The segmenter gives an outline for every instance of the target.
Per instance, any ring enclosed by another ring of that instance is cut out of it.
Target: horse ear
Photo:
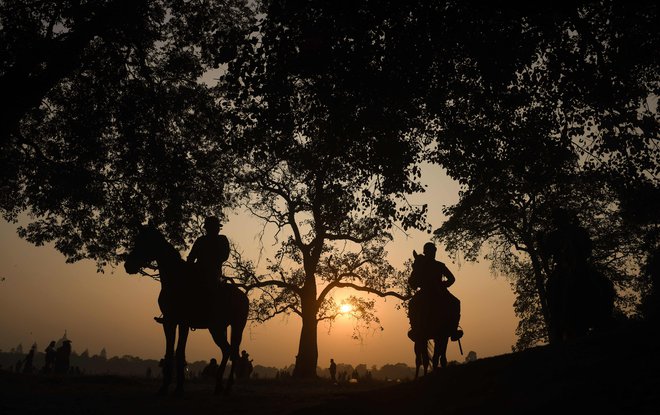
[[[413,250],[413,257],[416,258],[419,256],[416,251],[417,250]]]

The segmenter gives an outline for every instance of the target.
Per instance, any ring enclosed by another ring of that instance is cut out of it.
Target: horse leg
[[[419,351],[419,349],[418,342],[414,342],[413,349],[415,353],[415,378],[416,380],[419,376],[419,369],[422,365],[422,355]]]
[[[175,393],[178,395],[182,395],[184,391],[183,384],[184,386],[186,358],[185,357],[185,350],[188,336],[189,332],[189,327],[184,325],[179,325],[179,335],[177,344],[175,360],[176,360],[177,379],[177,383]]]
[[[428,374],[431,363],[429,353],[429,344],[427,339],[423,344],[422,347],[422,358],[424,369],[424,373],[425,377]]]
[[[442,354],[441,350],[440,339],[434,339],[433,343],[434,343],[433,349],[432,362],[432,371],[434,372],[438,370],[439,366],[439,360]]]
[[[449,340],[449,335],[439,337],[436,341],[436,354],[440,355],[439,361],[440,359],[440,365],[443,369],[447,367],[447,360],[446,355],[447,347]]]
[[[210,328],[209,330],[215,343],[218,345],[221,350],[222,356],[217,372],[216,379],[215,394],[221,394],[224,388],[223,385],[223,381],[224,373],[229,357],[229,351],[230,347],[227,338],[227,333],[226,328],[224,329]],[[233,372],[234,367],[233,363],[231,369]]]
[[[415,371],[415,378],[416,380],[419,376],[419,372],[421,365],[422,367],[423,354],[421,350],[420,349],[420,343],[419,341],[415,341],[414,345],[415,359],[416,370]]]
[[[240,320],[234,321],[231,325],[230,343],[229,346],[230,356],[232,364],[228,378],[227,387],[227,391],[230,391],[234,382],[236,368],[240,360],[239,350],[242,339],[242,336],[245,325],[246,319]]]
[[[166,395],[172,379],[172,375],[174,352],[174,341],[176,334],[176,325],[166,321],[163,325],[166,343],[166,350],[164,358],[162,362],[163,366],[162,368],[163,372],[163,383],[158,393],[161,395]]]

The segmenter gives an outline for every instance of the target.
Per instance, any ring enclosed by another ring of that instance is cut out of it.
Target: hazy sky
[[[125,273],[122,266],[99,274],[91,260],[67,265],[63,256],[50,246],[36,247],[16,237],[15,225],[0,221],[0,278],[6,278],[0,284],[0,349],[7,351],[21,343],[26,351],[34,341],[42,352],[50,340],[58,340],[66,330],[75,351],[79,353],[89,348],[90,354],[97,354],[105,347],[109,356],[133,355],[145,358],[160,359],[164,353],[164,338],[161,326],[152,319],[160,314],[157,304],[159,283],[147,277],[132,276]],[[450,290],[462,301],[461,327],[466,331],[462,341],[464,356],[460,355],[458,343],[449,343],[447,359],[463,361],[469,351],[474,350],[479,358],[510,352],[515,340],[514,331],[518,321],[513,312],[514,297],[506,278],[491,276],[487,263],[457,264],[451,262],[440,246],[437,259],[445,262],[456,276],[456,282]],[[407,337],[408,323],[404,310],[396,310],[397,299],[377,300],[379,316],[384,330],[369,334],[360,341],[351,339],[353,323],[348,317],[342,317],[331,326],[324,323],[319,324],[319,366],[327,367],[331,358],[340,363],[375,365],[379,367],[388,363],[404,363],[414,366],[413,344]],[[278,317],[264,324],[250,323],[244,333],[241,349],[246,349],[257,364],[281,368],[293,363],[297,352],[301,323],[296,315],[286,318]],[[429,204],[431,224],[435,230],[444,220],[441,207],[458,200],[458,186],[444,175],[440,168],[426,166],[422,175],[429,191],[414,200]],[[256,260],[261,246],[257,238],[261,228],[259,223],[241,213],[229,218],[222,232],[247,255]],[[412,232],[407,236],[399,231],[387,248],[393,266],[401,267],[404,261],[412,256],[413,248],[420,252],[429,235],[421,232]],[[187,358],[189,362],[221,357],[207,330],[197,330],[189,336]],[[262,242],[266,255],[274,241],[268,238]],[[352,291],[348,290],[336,296],[349,295]]]

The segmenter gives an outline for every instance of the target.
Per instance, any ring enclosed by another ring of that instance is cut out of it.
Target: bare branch
[[[358,285],[353,283],[347,282],[334,282],[336,288],[351,288],[357,291],[368,292],[366,293],[374,294],[381,297],[393,297],[397,298],[402,301],[408,301],[412,296],[402,294],[394,291],[387,291],[385,292],[368,287]]]

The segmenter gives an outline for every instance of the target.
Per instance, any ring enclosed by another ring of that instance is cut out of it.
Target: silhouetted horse
[[[407,336],[414,342],[415,362],[416,366],[415,379],[419,376],[420,367],[426,376],[430,365],[434,371],[441,367],[447,367],[446,351],[449,340],[456,329],[460,315],[460,302],[446,289],[446,293],[440,294],[442,298],[433,298],[431,293],[419,291],[413,295],[409,302],[408,313],[412,329]],[[413,253],[415,259],[412,266],[411,280],[419,278],[417,274],[420,272],[420,260],[421,256],[414,252]],[[433,346],[433,353],[431,358],[429,355],[429,344],[432,340]]]
[[[228,361],[231,357],[232,363],[228,379],[226,392],[230,392],[234,379],[234,370],[239,360],[239,349],[248,314],[249,304],[247,295],[234,285],[218,283],[215,289],[203,289],[199,278],[195,275],[193,267],[182,259],[179,253],[154,226],[149,225],[141,227],[135,239],[132,251],[128,254],[124,265],[127,272],[133,274],[155,260],[159,271],[161,286],[158,302],[163,318],[158,320],[163,324],[166,342],[166,348],[163,371],[163,383],[158,393],[165,395],[172,380],[173,363],[176,363],[177,384],[175,393],[179,394],[183,393],[186,342],[190,328],[207,328],[222,352],[222,359],[217,373],[215,392],[220,393],[223,389],[223,375]],[[174,345],[177,326],[179,330],[179,334],[175,355]],[[231,328],[230,343],[227,339],[229,325]]]
[[[605,328],[612,324],[613,318],[614,301],[616,294],[613,284],[609,279],[589,265],[585,264],[572,272],[556,269],[548,280],[547,286],[548,304],[550,315],[550,329],[551,340],[563,341],[586,335],[591,330],[597,330]]]

